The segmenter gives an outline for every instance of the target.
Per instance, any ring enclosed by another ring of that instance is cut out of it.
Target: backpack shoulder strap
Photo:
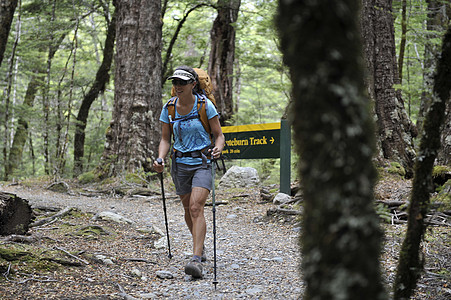
[[[198,98],[197,106],[198,108],[198,114],[201,122],[203,126],[207,133],[209,133],[211,136],[211,130],[207,114],[207,104],[208,106],[207,98],[205,95],[201,94],[197,94]]]
[[[175,118],[175,108],[177,97],[173,97],[165,104],[165,108],[166,106],[168,110],[168,115],[170,119],[169,126],[170,124],[171,134],[172,136],[173,134],[173,125],[172,120],[176,119]]]

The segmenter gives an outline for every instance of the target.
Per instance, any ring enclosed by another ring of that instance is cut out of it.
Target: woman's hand
[[[220,158],[222,151],[223,150],[216,146],[214,148],[210,149],[209,150],[210,153],[214,159],[216,159]]]
[[[157,158],[154,162],[153,164],[154,170],[158,173],[162,173],[164,169],[164,160],[161,158]]]

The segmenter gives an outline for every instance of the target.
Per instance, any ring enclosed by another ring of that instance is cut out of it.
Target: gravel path
[[[216,201],[228,201],[230,204],[218,206],[216,211],[217,229],[217,283],[216,290],[213,281],[213,243],[211,207],[206,207],[207,229],[206,247],[208,259],[204,266],[206,273],[203,280],[193,280],[182,271],[191,250],[191,238],[183,219],[183,210],[180,202],[173,194],[167,193],[167,205],[172,255],[171,261],[167,256],[167,249],[149,249],[156,264],[145,269],[143,277],[135,280],[136,282],[124,289],[125,294],[140,299],[299,299],[303,288],[298,271],[298,260],[299,254],[297,244],[298,228],[290,223],[275,220],[263,221],[267,210],[274,205],[260,202],[257,191],[246,191],[248,196],[231,198],[218,191]],[[19,185],[0,188],[4,191],[14,193],[30,202],[34,206],[44,205],[61,207],[74,206],[83,211],[97,213],[104,211],[112,211],[134,221],[136,227],[156,225],[164,231],[164,218],[161,199],[157,197],[140,197],[128,198],[71,196],[46,190],[36,190]],[[121,295],[117,287],[111,286],[111,292],[106,296],[104,292],[98,299],[120,299]],[[168,271],[175,276],[171,279],[156,278],[155,271]]]

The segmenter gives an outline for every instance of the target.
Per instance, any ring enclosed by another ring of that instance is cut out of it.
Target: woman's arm
[[[209,120],[209,124],[211,129],[211,133],[212,133],[215,139],[215,145],[211,152],[214,158],[219,158],[221,154],[225,144],[225,138],[222,131],[219,120],[218,116],[216,116],[210,119]]]
[[[162,172],[164,168],[164,159],[169,151],[171,144],[171,134],[170,125],[167,123],[161,122],[162,126],[161,135],[161,139],[159,144],[158,153],[158,158],[162,158],[163,162],[161,165],[154,161],[153,165],[155,169],[158,173]]]

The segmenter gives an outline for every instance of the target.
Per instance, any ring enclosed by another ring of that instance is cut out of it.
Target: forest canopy
[[[0,69],[0,119],[1,149],[0,163],[2,178],[17,178],[46,175],[69,177],[73,176],[74,164],[74,138],[77,122],[76,117],[82,102],[96,78],[96,73],[102,62],[108,28],[113,19],[114,7],[111,0],[86,1],[22,0],[17,3]],[[233,105],[236,111],[228,123],[232,125],[277,122],[284,116],[290,101],[291,84],[287,69],[283,64],[274,20],[278,1],[254,1],[244,0],[240,3],[237,21],[232,25],[236,32],[235,54],[233,80]],[[397,59],[403,58],[401,66],[402,82],[396,87],[401,90],[409,117],[414,123],[422,118],[421,106],[422,98],[430,88],[426,83],[428,70],[435,68],[429,61],[437,55],[442,36],[450,19],[444,17],[449,11],[442,11],[446,1],[435,1],[443,17],[441,22],[432,27],[428,25],[428,3],[424,0],[409,1],[403,8],[404,1],[393,1],[393,10]],[[163,89],[160,101],[164,103],[170,98],[170,84],[164,80],[177,65],[188,65],[207,69],[211,44],[210,30],[217,14],[215,3],[185,0],[181,1],[164,1],[161,8],[163,16],[161,54],[163,62],[167,61],[166,69],[162,76]],[[83,171],[88,171],[99,165],[105,142],[105,134],[111,120],[114,97],[114,72],[115,64],[114,59],[107,83],[89,109],[89,116],[86,122],[83,163]],[[28,129],[22,137],[20,153],[15,152],[14,139],[21,126]],[[7,166],[12,153],[21,158],[10,175]],[[169,48],[174,38],[174,44]]]

